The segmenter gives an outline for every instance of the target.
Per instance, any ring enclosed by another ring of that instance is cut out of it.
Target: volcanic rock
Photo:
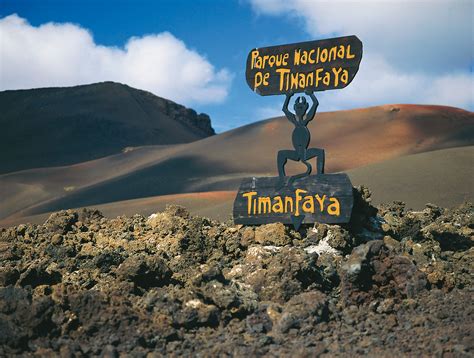
[[[91,209],[62,211],[52,214],[43,225],[25,224],[0,230],[0,356],[191,356],[195,355],[280,356],[471,356],[474,349],[473,331],[472,280],[474,272],[473,223],[473,207],[470,203],[451,210],[428,205],[422,212],[408,211],[401,202],[375,208],[369,203],[370,193],[365,187],[356,191],[355,212],[351,223],[343,226],[322,224],[303,226],[298,233],[278,223],[256,227],[236,226],[190,215],[184,208],[175,206],[147,217],[137,215],[110,219]]]

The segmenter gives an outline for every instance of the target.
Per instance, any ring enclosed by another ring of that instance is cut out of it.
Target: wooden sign
[[[351,83],[358,70],[362,55],[362,43],[355,35],[336,38],[261,48],[256,48],[250,51],[247,59],[246,70],[246,81],[251,89],[262,96],[282,94],[291,92],[295,93],[307,91],[321,91],[344,88]]]
[[[301,224],[318,222],[334,224],[350,222],[353,204],[353,187],[347,174],[324,174],[325,158],[325,149],[314,147],[308,148],[311,135],[306,125],[314,119],[319,103],[313,91],[345,88],[352,81],[358,70],[362,55],[362,43],[355,35],[337,38],[254,49],[248,55],[246,69],[246,79],[250,89],[263,96],[285,94],[285,100],[282,109],[287,120],[293,124],[294,128],[291,136],[293,147],[278,151],[276,157],[277,161],[278,177],[247,178],[242,182],[234,202],[233,215],[235,224],[248,224],[253,225],[277,222],[292,224],[297,231]],[[288,160],[299,162],[305,165],[306,171],[289,177],[286,175],[285,166]],[[306,96],[296,96],[292,112],[289,106],[294,93],[304,92]],[[316,162],[316,175],[311,175],[313,168],[311,161]]]
[[[297,230],[302,223],[322,222],[327,223],[345,223],[350,221],[353,203],[352,184],[346,174],[319,174],[297,179],[290,185],[285,185],[276,191],[281,177],[270,177],[246,178],[242,182],[234,202],[233,215],[235,224],[263,224],[277,222],[288,224],[293,224]]]

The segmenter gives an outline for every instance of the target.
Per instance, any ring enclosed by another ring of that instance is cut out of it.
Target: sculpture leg
[[[293,176],[289,179],[288,186],[291,186],[293,183],[293,181],[299,178],[305,177],[311,174],[312,168],[311,164],[306,161],[307,160],[302,160],[302,163],[306,165],[307,169],[305,173],[301,173]]]
[[[301,161],[307,167],[306,172],[295,175],[291,177],[288,183],[288,186],[291,186],[293,184],[294,180],[310,175],[312,168],[311,164],[307,162],[307,152],[306,148],[300,147],[299,146],[297,153],[298,151],[298,157]]]
[[[311,148],[306,150],[306,160],[308,160],[314,157],[316,157],[316,168],[317,170],[316,174],[324,174],[325,158],[325,152],[323,149],[315,148]]]
[[[293,150],[282,150],[278,152],[277,162],[279,177],[280,178],[276,189],[280,189],[284,184],[284,179],[286,175],[285,172],[285,165],[288,159],[295,160],[293,161],[298,161],[299,157],[297,152]]]

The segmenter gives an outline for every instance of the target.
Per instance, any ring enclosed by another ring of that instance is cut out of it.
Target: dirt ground
[[[139,215],[109,219],[96,210],[62,211],[53,214],[41,225],[24,224],[0,230],[0,356],[92,356],[115,357],[123,355],[140,357],[169,356],[375,356],[379,357],[410,356],[469,357],[474,355],[474,307],[473,303],[474,243],[473,204],[465,204],[455,209],[445,209],[429,204],[420,212],[407,211],[401,202],[375,207],[371,206],[369,190],[362,187],[355,190],[356,200],[351,223],[343,226],[321,224],[303,227],[297,232],[280,224],[249,227],[192,216],[183,208],[174,205],[147,218]]]

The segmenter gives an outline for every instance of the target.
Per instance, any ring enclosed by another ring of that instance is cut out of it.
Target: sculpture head
[[[309,105],[307,102],[305,97],[303,96],[301,96],[297,98],[294,104],[294,107],[295,113],[298,117],[302,118],[305,114],[308,109]]]

